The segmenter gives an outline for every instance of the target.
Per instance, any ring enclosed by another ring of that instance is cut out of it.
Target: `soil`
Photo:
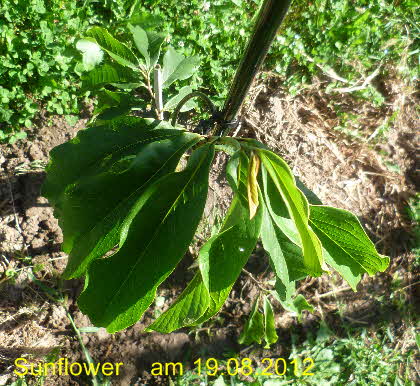
[[[406,335],[405,321],[394,303],[377,300],[390,294],[393,278],[398,277],[406,288],[403,292],[403,301],[412,304],[419,299],[418,274],[413,267],[414,255],[410,252],[414,225],[404,212],[408,201],[418,191],[415,154],[418,141],[415,94],[406,92],[396,79],[383,80],[386,106],[379,109],[353,98],[350,94],[336,96],[325,94],[322,79],[298,97],[288,97],[275,77],[269,80],[254,86],[242,113],[242,125],[237,135],[257,138],[286,159],[296,175],[327,204],[350,210],[357,214],[381,253],[391,256],[391,266],[385,273],[362,280],[357,293],[348,290],[346,284],[336,275],[302,281],[298,291],[306,296],[317,309],[313,314],[306,313],[301,324],[291,312],[276,307],[277,326],[283,338],[268,351],[254,346],[252,355],[256,357],[283,355],[290,351],[291,333],[301,336],[318,327],[322,319],[340,336],[343,321],[353,326],[375,327],[385,320],[391,321],[397,337],[403,342],[402,349],[407,350],[415,344]],[[85,358],[67,314],[67,309],[79,328],[91,326],[90,321],[77,309],[76,300],[84,284],[80,280],[62,281],[60,275],[66,265],[66,255],[60,251],[62,233],[46,199],[40,196],[40,188],[45,177],[43,167],[48,161],[48,153],[54,147],[74,137],[87,121],[87,116],[71,128],[62,118],[42,119],[26,140],[15,145],[2,147],[0,155],[0,384],[6,384],[17,378],[13,374],[15,358],[24,357],[35,364],[48,358],[66,357],[71,362],[83,362]],[[182,290],[186,280],[193,277],[189,268],[203,239],[210,234],[211,226],[227,209],[230,193],[223,172],[225,157],[219,156],[215,163],[206,215],[211,221],[203,222],[196,243],[172,276],[158,291],[164,305],[153,306],[141,321],[124,331],[111,335],[102,329],[94,333],[82,333],[82,342],[96,362],[124,362],[121,374],[111,380],[114,385],[167,384],[167,378],[151,377],[150,372],[153,362],[179,361],[191,366],[198,357],[223,358],[223,354],[248,350],[236,343],[260,284],[271,278],[265,253],[258,245],[245,269],[254,276],[243,273],[235,285],[227,303],[216,318],[199,329],[184,329],[167,335],[143,332],[145,326],[159,313],[165,310]],[[46,385],[76,385],[89,383],[88,378],[69,376],[50,376],[45,381]],[[361,117],[346,133],[335,128],[341,124],[337,108],[349,114],[353,113]],[[387,141],[377,141],[378,128],[392,118],[395,111],[400,111],[387,133]],[[46,292],[42,286],[58,289],[66,295],[62,303],[52,300],[53,294]],[[359,137],[347,135],[351,128],[359,128]],[[36,280],[28,274],[28,264],[34,267]],[[345,305],[345,313],[338,313],[338,300]],[[9,276],[13,271],[19,273],[14,277]]]

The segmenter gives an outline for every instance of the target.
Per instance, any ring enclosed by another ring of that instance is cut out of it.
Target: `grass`
[[[217,377],[206,374],[198,376],[196,369],[190,370],[182,376],[178,376],[174,381],[175,385],[197,384],[232,385],[272,386],[289,384],[298,385],[398,385],[415,385],[414,380],[410,378],[407,369],[414,361],[416,352],[415,348],[402,352],[400,347],[396,343],[396,338],[390,326],[385,326],[375,331],[365,329],[347,330],[345,337],[336,336],[325,323],[321,322],[319,329],[315,334],[308,334],[302,343],[296,343],[302,338],[292,334],[292,345],[287,348],[288,354],[283,356],[287,363],[286,375],[281,376],[275,375],[274,367],[266,371],[274,373],[272,376],[261,375],[248,377],[238,376],[224,376],[220,374],[227,372],[227,360],[220,360]],[[296,375],[294,365],[289,364],[296,358],[300,358],[300,362],[307,358],[312,358],[314,363],[313,367],[309,369],[309,361],[307,361]],[[268,363],[258,365],[262,358],[253,361],[253,373],[260,373]],[[305,366],[312,375],[303,376]],[[283,373],[283,362],[279,368],[279,373]],[[215,374],[209,366],[207,370],[210,374]],[[415,333],[410,338],[414,341]],[[239,361],[242,361],[237,353]],[[252,353],[247,355],[252,357]]]

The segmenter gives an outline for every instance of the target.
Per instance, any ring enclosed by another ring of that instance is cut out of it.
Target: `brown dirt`
[[[277,322],[283,338],[269,351],[254,348],[253,356],[283,355],[290,350],[291,330],[303,334],[317,326],[324,318],[337,334],[341,333],[340,325],[345,322],[353,326],[374,326],[387,319],[402,327],[394,332],[403,339],[405,322],[393,303],[380,303],[378,299],[389,294],[393,278],[397,275],[407,289],[401,292],[400,301],[411,303],[418,288],[412,284],[418,281],[418,273],[412,269],[414,256],[409,253],[409,235],[414,225],[405,215],[404,208],[408,199],[418,192],[415,159],[415,146],[418,142],[414,95],[403,91],[397,81],[384,82],[387,91],[387,106],[378,110],[365,103],[356,102],[350,95],[333,97],[322,92],[322,87],[315,85],[302,96],[291,98],[286,96],[275,78],[257,86],[252,90],[250,101],[244,108],[244,122],[238,135],[255,137],[268,145],[287,160],[296,174],[327,204],[351,210],[359,216],[381,252],[392,256],[392,265],[388,272],[372,278],[363,278],[358,294],[346,290],[346,285],[336,276],[304,280],[298,290],[309,298],[317,310],[314,314],[306,314],[301,325],[290,312],[276,308]],[[27,141],[1,148],[0,159],[0,385],[11,381],[15,358],[23,356],[38,364],[50,353],[80,362],[85,359],[63,306],[54,302],[27,274],[27,265],[43,264],[36,276],[44,285],[61,290],[66,296],[64,303],[79,328],[90,326],[89,320],[78,311],[75,301],[83,285],[78,279],[63,283],[59,278],[67,258],[60,250],[62,235],[48,202],[39,195],[44,173],[34,161],[48,162],[48,152],[55,146],[73,137],[87,120],[82,120],[74,127],[70,127],[57,117],[52,124],[33,131]],[[151,308],[141,322],[112,336],[102,329],[95,333],[83,334],[82,339],[94,360],[100,362],[124,362],[123,373],[113,380],[113,384],[166,384],[166,379],[151,378],[150,369],[153,362],[179,361],[190,364],[199,357],[223,357],[224,353],[241,351],[237,339],[258,290],[256,280],[264,283],[271,277],[267,270],[267,261],[263,250],[259,246],[246,267],[254,276],[241,275],[226,305],[217,317],[202,328],[193,330],[183,329],[168,335],[141,332],[156,314],[163,311],[181,291],[191,273],[188,269],[203,238],[199,236],[196,244],[158,294],[165,299],[164,306]],[[215,219],[226,210],[230,191],[221,173],[213,173],[206,217]],[[340,125],[340,119],[332,105],[343,111],[357,113],[361,118],[353,126],[364,125],[359,139],[349,137],[334,128]],[[379,126],[397,110],[401,111],[387,134],[387,141],[368,140]],[[45,385],[88,384],[88,378],[66,376],[61,378],[50,376]],[[210,232],[209,222],[203,222],[199,233],[207,237]],[[5,276],[6,270],[22,270],[12,281]],[[216,171],[222,170],[226,158],[220,156],[216,162]],[[388,169],[386,162],[398,165],[399,172]],[[337,313],[339,302],[346,304],[344,313]],[[411,340],[403,349],[411,347]]]

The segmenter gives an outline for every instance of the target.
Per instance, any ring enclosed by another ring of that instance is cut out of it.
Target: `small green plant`
[[[162,66],[158,63],[162,46],[167,34],[155,31],[152,27],[158,27],[161,19],[144,16],[131,20],[128,26],[132,39],[127,44],[117,39],[105,29],[100,27],[94,27],[88,30],[85,38],[78,41],[76,46],[83,54],[83,61],[84,67],[91,70],[82,77],[84,88],[93,91],[97,96],[99,102],[94,114],[98,125],[101,121],[111,120],[134,110],[143,114],[153,114],[152,105],[153,104],[156,118],[163,118],[163,111],[173,111],[182,98],[194,91],[188,84],[179,89],[179,93],[168,98],[173,92],[172,85],[176,82],[182,81],[192,77],[198,68],[199,62],[198,57],[190,57],[186,58],[172,47],[168,47],[162,61]],[[195,106],[190,103],[184,106],[183,111]],[[148,28],[144,29],[138,23],[146,24]],[[104,52],[109,53],[104,60]]]
[[[167,333],[182,327],[201,324],[219,312],[260,237],[270,259],[270,264],[276,276],[275,295],[286,307],[307,308],[308,304],[295,294],[296,281],[309,275],[315,277],[334,269],[355,289],[364,273],[372,275],[387,268],[390,259],[378,254],[356,217],[347,211],[326,206],[294,176],[285,161],[261,143],[252,139],[227,136],[233,124],[220,118],[220,114],[214,113],[203,133],[191,132],[176,124],[177,115],[192,96],[201,96],[211,107],[211,102],[201,94],[192,93],[184,97],[175,96],[179,101],[172,116],[172,125],[168,121],[129,115],[134,105],[99,103],[100,115],[117,108],[117,113],[110,117],[99,116],[90,127],[79,132],[76,138],[52,150],[43,192],[53,206],[64,233],[63,250],[69,254],[69,261],[63,276],[67,279],[86,276],[86,284],[77,304],[96,326],[106,327],[109,332],[119,331],[137,322],[155,299],[157,287],[171,274],[186,252],[202,217],[206,201],[211,167],[215,152],[224,151],[229,157],[225,173],[235,196],[220,228],[200,249],[196,274],[173,305],[146,328]],[[151,85],[149,76],[158,61],[163,37],[140,22],[129,26],[134,42],[133,50],[104,29],[95,26],[82,42],[86,61],[93,51],[98,63],[101,49],[108,58],[86,75],[85,80],[95,87],[111,85],[127,89],[126,83],[143,81],[151,97],[160,94]],[[268,347],[277,340],[272,309],[268,296],[263,296],[263,314],[257,301],[241,340],[245,343],[265,340]],[[170,47],[163,56],[162,88],[190,76],[196,65],[196,59],[186,59]],[[276,30],[273,26],[256,31],[268,47]],[[265,7],[276,6],[277,24],[281,21],[287,2],[273,4],[266,2]],[[240,70],[237,78],[249,83],[253,78]],[[237,107],[241,104],[233,95],[229,98]],[[158,117],[161,113],[155,96],[155,109]],[[133,96],[123,92],[119,101]],[[101,92],[111,95],[116,92],[103,88]],[[180,162],[185,155],[188,159],[186,165]],[[266,10],[262,16],[274,15]],[[134,54],[135,47],[140,55]]]

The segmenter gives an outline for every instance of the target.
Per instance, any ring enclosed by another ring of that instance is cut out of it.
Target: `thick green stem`
[[[260,12],[251,37],[246,48],[246,50],[231,86],[228,97],[223,108],[223,115],[224,121],[231,121],[235,119],[241,107],[254,78],[261,66],[272,42],[290,4],[290,0],[265,0]],[[222,134],[227,135],[228,129]]]

